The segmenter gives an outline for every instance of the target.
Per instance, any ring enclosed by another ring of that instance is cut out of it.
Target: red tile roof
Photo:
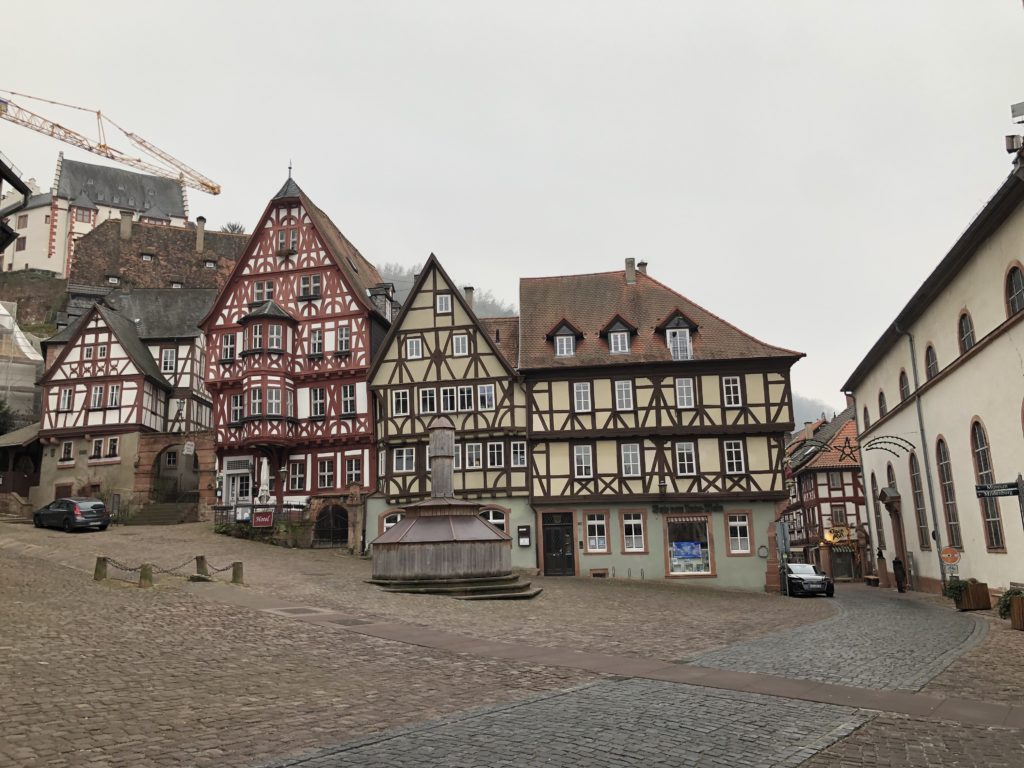
[[[518,317],[495,317],[493,318],[479,318],[480,325],[485,329],[494,345],[505,358],[510,368],[516,368],[518,363],[519,343],[519,329],[520,321]]]
[[[851,418],[845,422],[828,443],[828,449],[821,451],[802,468],[826,469],[855,468],[860,466],[860,455],[856,424],[855,419]]]

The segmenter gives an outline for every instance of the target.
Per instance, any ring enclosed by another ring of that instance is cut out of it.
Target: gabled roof
[[[786,452],[791,454],[790,461],[791,470],[795,473],[809,469],[821,469],[860,468],[860,456],[854,407],[850,406],[830,421],[822,421],[815,428],[811,441],[806,442],[802,432],[789,443]]]
[[[656,333],[656,326],[677,309],[700,327],[692,342],[694,360],[717,360],[773,358],[794,361],[804,355],[800,352],[769,345],[744,332],[647,275],[637,272],[635,284],[627,284],[624,271],[615,272],[520,279],[520,368],[525,370],[547,368],[616,365],[672,361],[671,354],[662,335]],[[598,341],[599,332],[606,324],[610,310],[632,320],[638,330],[629,354],[611,354],[605,343]],[[547,337],[553,327],[564,319],[578,327],[584,335],[572,357],[556,357]]]
[[[618,328],[626,330],[632,335],[637,333],[638,329],[631,323],[623,318],[620,314],[616,313],[606,325],[600,330],[599,335],[606,336]]]
[[[0,448],[12,447],[16,446],[25,447],[37,439],[41,424],[37,422],[4,434],[0,438]]]
[[[88,201],[95,205],[101,205],[144,213],[151,208],[156,207],[170,216],[187,219],[185,192],[180,184],[174,180],[90,163],[61,159],[59,176],[56,183],[58,197],[74,201],[75,205],[84,205]]]
[[[249,321],[261,318],[272,318],[281,319],[292,322],[298,322],[295,318],[272,300],[268,300],[253,308],[250,312],[239,319],[239,323],[245,323]]]
[[[571,322],[562,317],[545,333],[545,339],[550,340],[556,336],[560,335],[563,330],[567,330],[574,336],[578,338],[583,338],[583,332]]]

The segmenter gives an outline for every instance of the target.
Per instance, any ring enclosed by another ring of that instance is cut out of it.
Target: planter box
[[[1011,627],[1016,630],[1020,630],[1024,631],[1024,597],[1017,596],[1010,599],[1010,615]]]
[[[991,608],[991,599],[988,588],[987,583],[969,583],[961,598],[955,601],[956,608],[961,611],[980,610],[986,610]]]

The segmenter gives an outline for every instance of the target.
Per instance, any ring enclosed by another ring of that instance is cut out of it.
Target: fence
[[[190,581],[214,581],[213,575],[231,570],[231,584],[243,584],[243,562],[237,561],[223,567],[217,567],[207,561],[204,555],[191,556],[177,566],[164,568],[151,563],[142,563],[136,566],[131,566],[106,556],[97,556],[94,572],[94,581],[102,581],[108,579],[110,569],[130,574],[139,573],[138,583],[139,587],[153,587],[153,574],[172,574],[176,575],[191,563],[195,562],[195,573],[187,576]]]
[[[251,524],[255,512],[272,512],[273,525],[303,522],[307,520],[307,506],[299,504],[237,504],[235,505],[217,505],[213,507],[215,524]]]

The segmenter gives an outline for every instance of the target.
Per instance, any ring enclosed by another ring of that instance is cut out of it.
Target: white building
[[[0,219],[6,218],[19,235],[16,241],[0,254],[0,269],[7,271],[30,269],[46,270],[62,277],[67,277],[77,240],[105,220],[121,218],[122,212],[130,212],[135,220],[173,226],[186,226],[188,214],[185,190],[177,181],[111,167],[65,159],[62,152],[58,158],[53,186],[45,193],[30,179],[29,185],[33,193],[26,207],[7,216],[4,212],[12,210],[21,203],[22,196],[14,190],[0,200]]]
[[[977,499],[975,485],[1015,481],[1024,466],[1024,263],[1024,169],[1019,155],[1011,174],[859,364],[843,388],[856,398],[864,479],[871,509],[872,540],[883,549],[888,565],[898,555],[915,577],[914,588],[937,592],[941,586],[940,549],[950,545],[961,551],[958,578],[976,578],[996,590],[1024,580],[1024,520],[1017,496]]]

